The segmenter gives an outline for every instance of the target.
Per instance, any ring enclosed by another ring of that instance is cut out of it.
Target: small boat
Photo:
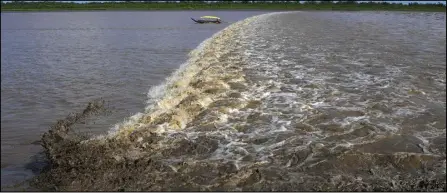
[[[206,23],[212,23],[219,24],[221,23],[221,19],[219,17],[213,16],[203,16],[201,17],[199,18],[201,19],[198,19],[190,18],[197,23],[203,24]]]

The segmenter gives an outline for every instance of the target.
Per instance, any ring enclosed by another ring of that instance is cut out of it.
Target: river
[[[57,120],[72,112],[81,110],[88,102],[98,98],[106,100],[113,109],[112,113],[84,126],[80,131],[89,133],[91,137],[78,152],[58,152],[61,162],[100,148],[98,167],[89,165],[90,160],[77,163],[81,169],[72,171],[68,162],[53,172],[62,180],[58,185],[69,190],[265,190],[401,190],[412,182],[417,187],[430,189],[439,179],[445,188],[446,44],[445,13],[403,12],[294,12],[268,13],[252,11],[161,11],[157,12],[82,12],[2,13],[1,105],[2,165],[2,188],[32,177],[37,164],[34,156],[43,150],[35,141]],[[221,25],[197,25],[187,18],[216,14],[228,22]],[[118,140],[124,144],[111,150],[110,139]],[[115,166],[130,161],[136,163],[125,170]],[[101,176],[109,180],[102,183],[92,183]],[[135,162],[156,160],[142,167]],[[156,181],[158,177],[171,180]]]

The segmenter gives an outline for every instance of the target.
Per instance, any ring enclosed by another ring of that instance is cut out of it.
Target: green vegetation
[[[223,0],[210,3],[198,1],[182,1],[181,3],[171,2],[134,2],[130,1],[120,2],[91,2],[83,4],[77,3],[51,2],[52,1],[38,2],[26,2],[14,1],[6,3],[2,1],[1,6],[1,11],[38,11],[83,10],[333,10],[356,11],[423,11],[446,12],[446,5],[441,3],[435,4],[422,4],[412,3],[407,5],[395,3],[379,2],[365,2],[359,3],[351,0],[334,2],[328,1],[317,2],[313,1],[277,1],[272,3],[261,1],[249,1],[245,0],[239,1]]]

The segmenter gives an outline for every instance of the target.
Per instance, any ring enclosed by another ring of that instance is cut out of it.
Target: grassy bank
[[[439,12],[445,12],[447,7],[443,4],[410,4],[406,5],[400,4],[392,4],[384,2],[374,3],[359,3],[351,1],[347,2],[340,2],[336,3],[328,2],[317,3],[308,1],[300,3],[293,1],[278,3],[254,2],[237,3],[230,1],[220,1],[212,3],[205,3],[195,1],[197,2],[184,2],[180,3],[170,2],[166,3],[146,2],[106,2],[102,3],[98,2],[92,2],[83,4],[75,3],[51,2],[14,2],[6,3],[2,2],[1,7],[1,11],[60,11],[95,10],[327,10],[360,11],[416,11]]]

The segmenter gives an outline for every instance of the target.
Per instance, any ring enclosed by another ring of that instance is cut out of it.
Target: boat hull
[[[197,19],[197,20],[193,18],[190,18],[195,22],[200,24],[213,23],[215,24],[219,24],[222,23],[216,20],[215,21],[211,20],[205,20]]]

